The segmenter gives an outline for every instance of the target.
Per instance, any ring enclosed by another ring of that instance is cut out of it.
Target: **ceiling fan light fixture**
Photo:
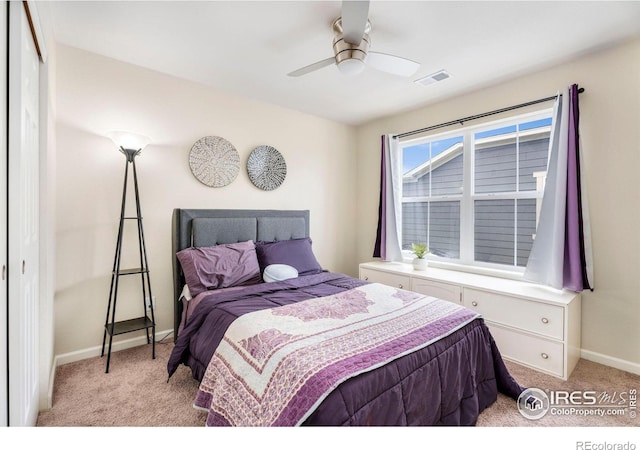
[[[343,1],[342,11],[344,15],[335,19],[332,26],[334,35],[333,44],[334,58],[328,58],[301,68],[289,73],[288,76],[297,77],[322,68],[335,62],[340,73],[349,76],[354,76],[364,71],[365,65],[380,71],[399,76],[408,77],[414,75],[421,65],[409,59],[389,54],[369,51],[370,41],[371,24],[368,18],[369,1],[358,0],[356,1]]]
[[[360,59],[352,58],[348,58],[350,59],[345,59],[336,64],[340,72],[345,75],[352,76],[356,75],[364,71],[365,65],[364,61]]]

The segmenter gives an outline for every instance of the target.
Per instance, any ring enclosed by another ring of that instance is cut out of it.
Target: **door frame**
[[[8,240],[7,227],[7,214],[8,200],[7,196],[8,172],[7,168],[8,148],[8,67],[7,63],[8,57],[8,2],[0,2],[0,22],[3,26],[0,29],[5,31],[0,34],[0,173],[2,174],[0,188],[0,248],[0,304],[0,427],[8,426],[8,414],[9,410],[8,395],[8,289],[6,270],[7,272],[7,244]]]

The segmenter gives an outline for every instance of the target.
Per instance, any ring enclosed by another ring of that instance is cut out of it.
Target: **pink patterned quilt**
[[[379,284],[369,284],[332,295],[245,314],[231,324],[211,360],[199,388],[194,406],[208,411],[207,426],[298,426],[307,418],[330,392],[345,380],[381,366],[449,335],[478,317],[477,313],[456,304]]]

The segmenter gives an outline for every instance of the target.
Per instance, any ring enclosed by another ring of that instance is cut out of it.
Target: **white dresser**
[[[526,282],[429,267],[424,271],[415,271],[410,264],[379,262],[360,263],[358,276],[363,280],[380,283],[436,297],[461,304],[480,313],[488,326],[504,358],[566,380],[574,369],[580,357],[581,337],[581,295],[574,292],[560,291]]]

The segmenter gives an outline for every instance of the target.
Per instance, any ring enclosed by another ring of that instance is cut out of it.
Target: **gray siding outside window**
[[[536,191],[536,181],[533,175],[536,172],[546,171],[547,169],[549,138],[544,138],[525,142],[520,144],[519,167],[519,191]]]
[[[516,174],[517,164],[515,143],[506,145],[494,146],[476,151],[475,158],[475,193],[516,192]],[[549,138],[523,142],[520,143],[519,168],[519,191],[536,191],[536,179],[532,176],[534,172],[546,170]]]
[[[446,195],[458,195],[462,193],[463,179],[463,156],[460,154],[449,161],[427,173],[416,181],[403,183],[403,196],[408,197]],[[428,191],[431,182],[431,192]]]
[[[410,251],[412,243],[427,243],[431,252],[435,255],[455,259],[460,258],[460,201],[439,201],[437,202],[421,202],[403,203],[402,214],[402,248]]]
[[[474,205],[475,219],[474,227],[475,235],[474,239],[475,261],[513,265],[522,266],[526,266],[536,228],[536,199],[509,200],[476,200]],[[535,191],[537,182],[533,173],[546,170],[549,138],[543,138],[522,142],[490,147],[475,151],[475,182],[476,193],[490,193],[515,192],[518,181],[518,191]],[[519,179],[517,182],[516,171],[518,171]],[[515,222],[517,210],[517,225]]]
[[[517,251],[516,266],[525,266],[533,243],[533,235],[536,229],[536,199],[505,199],[501,200],[475,200],[475,221],[474,225],[475,235],[475,260],[490,263],[514,265],[514,257]],[[517,207],[517,224],[515,221]]]

